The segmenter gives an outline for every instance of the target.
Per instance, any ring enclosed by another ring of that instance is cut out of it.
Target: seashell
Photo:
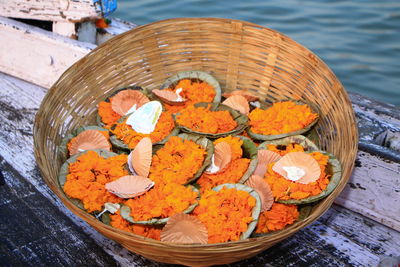
[[[271,151],[263,149],[257,152],[258,163],[254,172],[254,175],[257,175],[263,178],[267,170],[267,165],[273,162],[275,162],[282,158],[278,153]]]
[[[186,102],[188,100],[181,97],[180,94],[182,92],[182,88],[178,88],[175,92],[168,90],[160,90],[156,89],[152,90],[152,93],[162,100],[164,102],[171,105],[180,105]]]
[[[240,90],[237,90],[232,92],[226,93],[225,93],[222,95],[226,98],[228,98],[232,96],[239,95],[244,97],[249,102],[253,102],[259,100],[259,97],[256,96],[248,92]]]
[[[274,199],[273,194],[270,187],[268,183],[263,180],[263,178],[257,175],[253,175],[246,181],[245,185],[251,187],[255,190],[256,190],[260,197],[261,201],[261,212],[263,212],[269,210],[274,202]]]
[[[206,169],[206,173],[212,174],[217,173],[223,170],[228,166],[231,161],[232,157],[232,152],[229,143],[225,142],[220,142],[214,146],[214,153],[212,159],[212,163],[209,168]]]
[[[104,205],[104,207],[103,211],[99,213],[99,214],[94,217],[99,218],[107,211],[110,212],[111,214],[115,214],[121,207],[121,205],[117,203],[106,202]]]
[[[129,176],[124,176],[114,181],[105,184],[105,189],[121,198],[132,198],[143,194],[153,187],[155,183],[149,179],[145,177],[128,175]]]
[[[97,130],[86,130],[77,135],[76,137],[71,140],[71,145],[69,151],[69,152],[71,156],[78,153],[85,151],[85,150],[102,149],[109,151],[110,151],[110,145],[106,137],[101,133]]]
[[[245,97],[244,97],[240,95],[235,95],[228,97],[226,100],[221,103],[232,108],[233,109],[237,110],[243,114],[248,115],[250,110],[250,108],[248,102]]]
[[[135,90],[123,90],[118,93],[114,96],[112,97],[111,106],[113,110],[114,111],[120,115],[123,116],[134,111],[135,110],[139,108],[146,103],[150,101],[142,92]]]
[[[106,210],[113,214],[118,211],[121,207],[121,205],[117,203],[106,202],[104,205],[105,209]]]
[[[140,141],[136,146],[131,152],[128,157],[128,166],[131,172],[140,176],[147,177],[148,177],[151,164],[152,160],[152,142],[150,138],[149,137],[145,137],[140,140]]]
[[[132,127],[132,129],[139,133],[145,134],[149,134],[154,131],[155,127],[162,112],[162,106],[160,102],[156,101],[152,101],[143,105],[133,113],[128,116],[126,123]]]
[[[320,166],[316,160],[310,155],[306,153],[302,152],[292,152],[287,154],[275,163],[272,169],[276,172],[284,177],[289,180],[297,182],[303,184],[307,184],[315,181],[319,179],[321,172]]]
[[[206,227],[196,217],[186,214],[182,213],[178,213],[170,217],[170,218],[162,230],[160,235],[161,241],[166,242],[176,243],[183,244],[208,244],[208,233]]]

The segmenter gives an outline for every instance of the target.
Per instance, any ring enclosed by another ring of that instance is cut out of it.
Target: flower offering
[[[66,160],[60,169],[59,182],[67,197],[80,208],[116,229],[167,243],[200,245],[235,241],[286,229],[307,217],[310,211],[309,204],[329,195],[340,181],[341,169],[339,161],[332,155],[322,150],[308,138],[299,134],[308,132],[318,120],[319,114],[308,103],[291,100],[276,102],[269,106],[255,92],[253,88],[245,90],[230,90],[223,94],[217,80],[207,73],[199,71],[185,71],[172,76],[157,88],[143,88],[136,86],[121,89],[98,104],[97,117],[98,126],[84,126],[66,135],[59,147],[61,156]]]

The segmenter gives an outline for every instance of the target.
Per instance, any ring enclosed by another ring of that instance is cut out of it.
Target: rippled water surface
[[[280,31],[310,49],[326,62],[339,78],[347,90],[360,93],[375,99],[400,106],[400,0],[393,1],[313,1],[307,0],[303,1],[283,0],[248,1],[236,0],[227,1],[189,0],[166,1],[160,0],[118,0],[118,10],[112,15],[141,25],[160,20],[177,17],[215,17],[239,19],[251,22]]]

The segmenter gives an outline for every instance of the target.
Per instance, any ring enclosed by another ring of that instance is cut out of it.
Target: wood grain
[[[51,21],[78,22],[88,18],[99,17],[100,13],[96,8],[91,0],[81,0],[77,1],[65,0],[43,0],[39,1],[21,0],[0,0],[0,16],[16,18],[20,18],[40,20]]]
[[[358,152],[357,165],[360,167],[356,167],[353,174],[342,193],[335,201],[335,203],[368,217],[399,231],[400,231],[400,164],[389,161],[383,159],[365,152]]]
[[[15,76],[44,87],[49,88],[60,76],[66,69],[97,46],[92,44],[80,42],[31,26],[6,18],[0,17],[0,41],[2,44],[2,51],[0,54],[0,71]]]

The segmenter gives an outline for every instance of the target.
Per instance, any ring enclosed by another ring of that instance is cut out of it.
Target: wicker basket
[[[67,70],[48,92],[37,114],[34,129],[34,141],[36,158],[44,179],[49,186],[68,208],[104,235],[118,242],[130,250],[156,261],[189,265],[205,265],[229,263],[251,257],[279,242],[315,220],[325,212],[343,189],[351,174],[357,150],[358,136],[353,110],[347,94],[339,81],[326,64],[310,51],[289,38],[275,31],[250,23],[231,19],[188,18],[166,20],[142,26],[120,35],[101,45]],[[317,106],[320,116],[316,129],[321,141],[321,148],[337,156],[343,167],[343,177],[339,185],[332,194],[318,203],[307,218],[290,226],[284,230],[262,237],[214,245],[171,245],[118,230],[103,224],[75,206],[67,199],[57,182],[57,176],[61,163],[58,148],[63,136],[82,125],[95,124],[96,105],[115,89],[132,85],[139,85],[145,88],[157,88],[169,77],[184,70],[200,70],[210,73],[218,79],[224,92],[240,89],[248,90],[264,99],[271,101],[289,98],[302,100],[313,103]]]

